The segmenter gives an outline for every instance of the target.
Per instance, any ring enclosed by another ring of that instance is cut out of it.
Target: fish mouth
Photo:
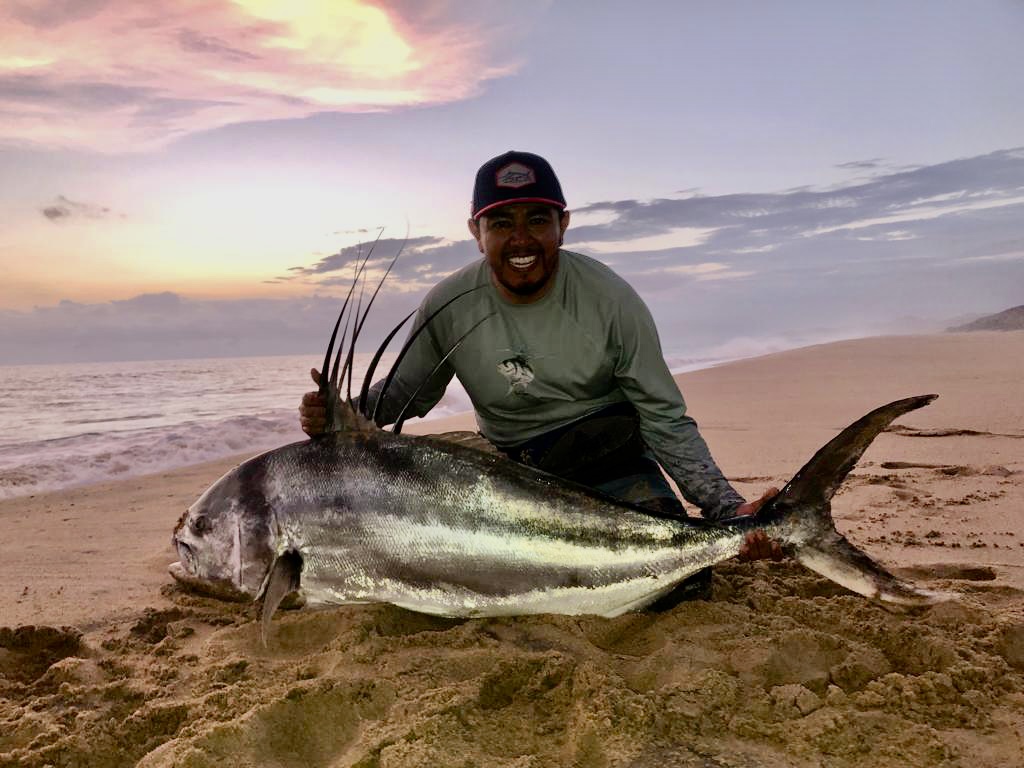
[[[228,579],[213,579],[199,576],[196,557],[191,547],[182,541],[176,539],[174,543],[178,551],[180,562],[171,563],[168,567],[169,573],[175,580],[189,591],[230,601],[239,602],[247,602],[253,599],[251,595],[246,593]]]
[[[180,561],[169,564],[168,569],[171,576],[188,591],[233,602],[249,602],[253,600],[253,596],[244,592],[227,580],[210,580],[198,577],[188,571]]]
[[[180,567],[184,570],[182,571],[190,576],[196,574],[196,563],[194,553],[189,545],[179,540],[174,541],[180,560]]]

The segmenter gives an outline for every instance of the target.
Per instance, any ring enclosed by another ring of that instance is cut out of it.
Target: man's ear
[[[564,235],[570,222],[570,211],[568,209],[561,211],[559,218],[560,233],[559,242],[560,248],[564,239]]]
[[[467,222],[468,227],[470,232],[476,241],[477,243],[479,252],[483,254],[484,250],[481,239],[480,225],[478,221],[471,217]]]

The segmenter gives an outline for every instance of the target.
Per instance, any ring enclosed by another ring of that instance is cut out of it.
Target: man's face
[[[502,206],[483,215],[478,221],[470,220],[469,227],[492,271],[495,283],[506,299],[515,303],[529,303],[542,297],[550,286],[558,265],[558,253],[569,219],[569,211],[561,212],[549,205],[525,203]]]

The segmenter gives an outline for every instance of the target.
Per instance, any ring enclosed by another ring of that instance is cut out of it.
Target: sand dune
[[[746,495],[783,482],[836,431],[877,405],[906,395],[937,392],[941,398],[877,439],[834,501],[839,529],[887,566],[927,587],[953,592],[958,599],[917,613],[891,613],[789,562],[722,565],[716,569],[714,600],[612,619],[555,616],[457,621],[422,616],[385,605],[283,612],[276,617],[268,650],[258,645],[253,606],[224,603],[182,592],[167,576],[170,531],[182,510],[234,461],[0,503],[4,536],[0,554],[0,766],[503,766],[1003,766],[1024,764],[1024,382],[1024,331],[867,339],[808,348],[681,375],[680,385],[720,464]],[[416,426],[420,432],[467,426],[468,418]]]

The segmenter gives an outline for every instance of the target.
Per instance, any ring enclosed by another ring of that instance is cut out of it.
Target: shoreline
[[[940,347],[961,356],[981,342],[1024,349],[1024,331],[872,337],[820,344],[739,360],[674,376],[716,460],[735,487],[749,499],[773,484],[780,488],[838,430],[881,403],[942,388],[937,402],[900,420],[912,429],[969,429],[983,434],[928,438],[882,434],[855,470],[851,483],[861,471],[889,462],[957,467],[971,477],[1007,469],[1024,443],[1002,434],[1024,435],[1024,404],[998,394],[1024,378],[1024,365],[1008,359],[985,384],[968,370],[940,369],[931,363]],[[0,573],[36,572],[32,579],[4,579],[0,600],[7,622],[74,623],[97,613],[96,605],[78,595],[87,608],[76,609],[63,590],[77,592],[76,569],[90,567],[110,581],[128,563],[134,574],[128,585],[94,595],[110,601],[111,610],[99,609],[100,616],[113,615],[167,582],[166,567],[175,557],[168,544],[165,555],[156,555],[180,514],[217,478],[255,453],[243,453],[164,471],[0,500],[0,521],[23,546],[0,545]],[[924,563],[936,547],[910,548],[870,531],[858,542],[859,530],[848,532],[856,543],[869,543],[881,561],[891,563],[900,552],[915,566]],[[1008,569],[1007,579],[1024,588],[1024,561],[1012,548],[974,547],[970,555],[986,564]],[[408,423],[408,434],[427,434],[455,430],[476,430],[471,412]],[[771,390],[771,408],[760,408],[752,418],[743,401],[766,386]],[[985,439],[992,452],[965,468],[963,449]],[[887,377],[862,376],[863,365],[880,355],[886,360]],[[840,493],[834,503],[837,519],[862,519]],[[795,369],[816,385],[785,385]],[[104,553],[120,550],[119,563],[102,566]],[[157,519],[138,514],[149,509],[160,509]],[[980,390],[972,401],[964,402],[970,388]],[[913,475],[913,470],[898,470],[893,475]],[[957,410],[971,409],[966,421]],[[134,527],[130,543],[124,534]]]
[[[30,481],[31,472],[39,471],[39,467],[30,468],[28,475],[24,468],[14,467],[0,472],[0,482],[5,482],[0,499],[0,503],[53,493],[72,492],[93,486],[124,480],[159,476],[168,472],[187,469],[191,467],[230,461],[240,462],[252,454],[246,452],[228,453],[210,458],[200,458],[181,464],[172,462],[165,465],[147,456],[148,463],[155,464],[156,468],[144,467],[137,474],[127,453],[123,462],[116,447],[111,446],[101,451],[105,461],[113,461],[117,466],[113,471],[117,473],[97,476],[54,487],[45,483],[37,488]],[[681,377],[751,361],[764,360],[802,350],[812,350],[834,344],[892,338],[913,338],[919,334],[906,334],[895,336],[872,336],[821,342],[743,357],[702,359],[670,370],[677,382],[681,381]],[[412,434],[422,434],[449,429],[475,429],[471,410],[436,416],[428,415],[425,420],[415,419],[408,423],[406,430]],[[303,438],[296,425],[295,433],[274,444],[267,442],[256,453]],[[194,422],[190,421],[164,427],[176,431],[194,424],[202,424],[202,420]],[[113,438],[123,434],[133,434],[134,429],[113,431],[105,436]],[[279,409],[267,413],[278,419],[285,413],[292,413],[291,409]],[[55,440],[81,440],[86,435],[69,435]],[[11,493],[19,484],[29,487],[28,491]],[[158,432],[150,439],[161,440],[163,436]],[[85,453],[86,458],[92,456],[92,451],[102,449],[91,449]],[[242,417],[231,415],[230,420],[234,421]],[[457,425],[452,427],[442,427],[447,423]],[[54,441],[45,439],[40,445]],[[456,399],[466,399],[464,393]],[[123,446],[122,451],[130,450]]]

